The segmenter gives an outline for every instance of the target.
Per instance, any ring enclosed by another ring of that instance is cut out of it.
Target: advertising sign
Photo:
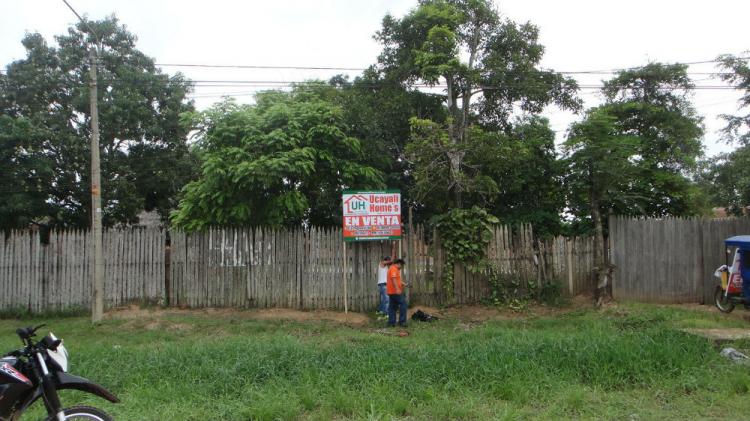
[[[396,240],[401,238],[401,198],[399,190],[364,191],[355,191],[345,190],[343,194],[342,202],[343,210],[343,235],[345,241],[389,240]]]

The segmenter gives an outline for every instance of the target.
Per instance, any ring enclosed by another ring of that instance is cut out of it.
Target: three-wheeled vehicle
[[[743,289],[744,281],[750,282],[750,235],[729,237],[725,240],[726,252],[726,264],[718,268],[715,273],[716,277],[720,278],[720,283],[716,288],[714,296],[714,301],[717,308],[723,312],[728,313],[734,310],[735,305],[739,304],[743,304],[746,308],[750,308],[750,303],[743,296]],[[731,266],[729,260],[730,256],[733,256]]]

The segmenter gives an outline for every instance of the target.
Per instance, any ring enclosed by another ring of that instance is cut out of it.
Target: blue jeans
[[[407,304],[405,296],[402,294],[388,294],[389,300],[388,323],[389,326],[395,326],[396,320],[396,310],[398,307],[399,313],[399,318],[398,325],[405,325],[407,316]]]
[[[388,313],[389,303],[389,297],[386,292],[386,284],[385,283],[381,284],[378,284],[380,296],[380,303],[377,310],[384,314]]]

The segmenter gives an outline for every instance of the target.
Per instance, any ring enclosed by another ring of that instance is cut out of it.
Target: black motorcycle
[[[114,419],[105,412],[97,408],[85,406],[63,408],[58,395],[58,390],[72,389],[91,393],[115,403],[119,402],[118,398],[101,386],[83,378],[68,374],[68,354],[61,340],[55,337],[51,332],[40,340],[35,342],[36,331],[45,325],[35,327],[19,328],[16,332],[24,344],[23,348],[11,352],[0,359],[0,421],[16,421],[37,399],[42,398],[48,414],[47,421],[83,420],[110,421]]]

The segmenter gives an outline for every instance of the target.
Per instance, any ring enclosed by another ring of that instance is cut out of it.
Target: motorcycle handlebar
[[[42,327],[47,326],[44,324],[42,324],[35,327],[31,327],[21,328],[17,329],[16,332],[22,339],[27,339],[32,337],[36,335],[36,331]]]
[[[19,337],[23,340],[30,338],[33,333],[31,330],[33,328],[29,327],[26,327],[28,328],[20,328],[16,329],[16,332]]]
[[[19,349],[15,349],[17,350],[13,350],[4,354],[4,356],[16,357],[17,358],[22,356],[23,354],[23,350]]]
[[[16,331],[17,335],[24,341],[28,340],[29,339],[34,336],[35,336],[37,330],[45,326],[46,326],[46,324],[42,324],[35,327],[18,328]]]

